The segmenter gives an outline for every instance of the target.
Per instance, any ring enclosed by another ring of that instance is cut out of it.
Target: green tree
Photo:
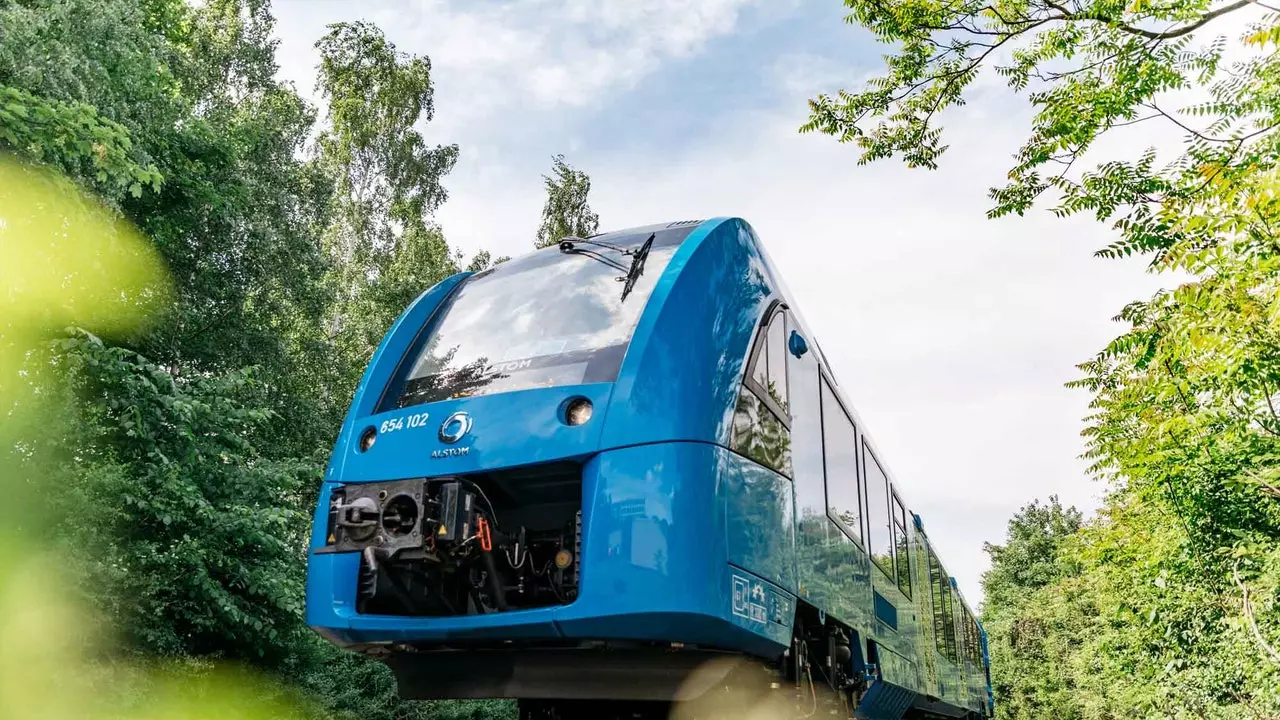
[[[480,272],[510,259],[509,255],[496,258],[492,257],[490,252],[486,250],[482,250],[475,255],[464,269],[467,272]]]
[[[307,629],[301,617],[305,538],[319,473],[367,350],[409,300],[460,264],[429,217],[445,196],[438,182],[456,157],[456,147],[429,149],[411,126],[431,116],[429,64],[397,55],[372,26],[336,27],[322,42],[321,84],[331,110],[317,149],[306,144],[315,129],[315,113],[291,89],[277,82],[272,18],[267,0],[0,0],[0,149],[24,159],[0,190],[0,231],[45,238],[66,256],[58,233],[77,233],[72,246],[100,253],[75,265],[39,266],[49,250],[21,254],[19,291],[42,291],[40,333],[88,317],[111,334],[98,338],[75,330],[48,349],[10,314],[0,320],[0,392],[7,404],[44,400],[41,431],[6,433],[5,470],[22,474],[5,488],[37,491],[48,514],[22,514],[23,528],[58,519],[43,535],[63,551],[61,564],[101,619],[123,634],[119,651],[181,660],[198,675],[209,659],[242,659],[289,679],[318,699],[317,716],[372,718],[460,718],[510,710],[509,704],[400,702],[386,668],[330,646]],[[139,227],[168,265],[172,288],[155,285],[85,291],[101,276],[133,277],[118,256]],[[32,163],[59,170],[103,200],[12,215],[38,187],[49,197],[76,195],[48,185]],[[150,324],[112,322],[104,313],[153,310]],[[6,431],[37,419],[4,407]],[[343,318],[347,330],[330,337],[331,319]],[[120,228],[85,233],[87,222]],[[53,210],[72,213],[60,225]]]
[[[542,221],[536,235],[535,246],[541,248],[557,244],[565,237],[589,237],[597,233],[599,226],[598,216],[591,210],[588,201],[590,180],[587,174],[570,166],[561,155],[553,156],[553,176],[543,176],[547,194],[547,198],[542,214]]]
[[[455,165],[458,150],[456,145],[429,147],[416,127],[431,120],[435,111],[429,58],[409,56],[396,50],[375,25],[361,22],[333,24],[316,45],[321,57],[317,86],[329,106],[328,125],[319,139],[319,162],[333,180],[335,189],[324,239],[332,270],[330,281],[336,300],[330,318],[330,335],[349,360],[339,397],[345,401],[366,359],[393,321],[413,297],[458,269],[458,260],[451,255],[440,228],[431,221],[431,214],[448,196],[440,181]]]
[[[986,544],[985,549],[991,559],[991,567],[983,576],[984,601],[981,618],[988,633],[992,683],[1002,718],[1080,718],[1069,666],[1063,661],[1070,657],[1070,644],[1062,642],[1063,631],[1047,632],[1047,624],[1057,619],[1047,619],[1041,590],[1056,585],[1074,573],[1062,550],[1081,528],[1082,516],[1075,508],[1064,508],[1055,496],[1045,506],[1036,501],[1022,508],[1010,519],[1004,545]]]
[[[1274,561],[1252,579],[1248,612],[1242,612],[1245,595],[1225,592],[1218,577],[1204,573],[1192,550],[1193,541],[1175,510],[1159,497],[1148,498],[1121,490],[1111,495],[1097,516],[1072,535],[1058,536],[1051,526],[1032,524],[1031,545],[1043,549],[1056,544],[1056,551],[1029,563],[1004,555],[984,580],[993,591],[983,608],[999,717],[1021,720],[1048,717],[1099,720],[1118,717],[1263,718],[1280,706],[1276,667],[1265,659],[1248,620],[1273,612],[1278,575]],[[1013,567],[1032,582],[1022,585],[1008,582]],[[1008,548],[1014,548],[1019,515],[1011,524]]]
[[[32,460],[60,470],[44,480],[59,489],[61,526],[73,527],[67,550],[95,548],[86,558],[79,583],[135,647],[170,655],[213,655],[278,664],[299,640],[302,567],[297,553],[305,545],[306,511],[292,502],[305,484],[317,482],[317,470],[311,463],[267,458],[257,447],[270,440],[273,413],[265,407],[266,388],[246,371],[187,381],[125,349],[108,345],[83,332],[61,342],[56,359],[65,408],[78,408],[74,431],[54,436],[56,444],[32,455]]]
[[[273,395],[272,408],[286,418],[279,443],[295,452],[309,451],[307,436],[323,418],[307,400],[316,394],[296,374],[303,347],[321,336],[323,263],[315,237],[327,194],[323,177],[309,171],[299,155],[313,122],[312,112],[293,91],[275,82],[273,21],[263,0],[212,0],[194,7],[178,0],[16,0],[0,8],[0,94],[9,98],[0,117],[0,141],[27,157],[51,164],[87,185],[136,224],[159,248],[173,280],[174,296],[145,334],[119,339],[177,375],[261,366],[265,381],[283,391]]]
[[[1081,530],[1082,514],[1074,507],[1063,508],[1057,496],[1051,496],[1047,505],[1036,501],[1020,509],[1008,522],[1005,544],[1001,545],[986,543],[984,549],[991,559],[991,568],[983,574],[984,604],[986,608],[1012,605],[1021,596],[1030,591],[1049,585],[1065,574],[1059,552],[1064,542]]]

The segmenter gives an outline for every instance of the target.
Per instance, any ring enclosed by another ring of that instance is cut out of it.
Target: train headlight
[[[584,424],[590,420],[593,410],[593,406],[590,400],[586,398],[576,398],[568,403],[565,409],[565,423],[571,426],[579,426]]]
[[[375,427],[370,426],[364,430],[359,439],[359,448],[360,452],[366,452],[371,448],[372,448],[376,440],[377,432]]]

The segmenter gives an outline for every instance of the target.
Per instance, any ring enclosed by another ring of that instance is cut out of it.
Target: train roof
[[[599,239],[614,236],[637,234],[648,232],[652,233],[664,230],[683,227],[696,227],[706,221],[702,219],[695,220],[680,220],[618,229],[599,233],[589,236],[590,239]]]

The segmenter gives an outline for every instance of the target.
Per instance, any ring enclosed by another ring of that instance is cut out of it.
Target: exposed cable
[[[810,712],[802,717],[807,718],[812,717],[816,715],[817,709],[816,686],[812,678],[811,670],[812,662],[806,662],[805,669],[811,691],[812,705]]]
[[[514,556],[505,549],[504,554],[507,558],[510,565],[513,570],[517,570],[523,567],[529,558],[529,549],[526,547],[522,556],[520,553],[520,548],[519,543],[516,543],[514,549]],[[519,561],[515,560],[514,557],[520,557]]]

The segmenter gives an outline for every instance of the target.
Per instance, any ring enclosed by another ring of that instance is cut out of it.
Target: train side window
[[[945,643],[942,637],[941,610],[941,587],[939,583],[940,573],[937,560],[930,546],[926,548],[929,576],[929,585],[934,634],[936,648],[939,653],[944,653]]]
[[[886,475],[868,446],[864,441],[863,447],[867,497],[868,539],[868,552],[874,563],[892,580],[896,580],[894,566],[893,528],[890,520],[888,480]]]
[[[789,478],[792,474],[789,430],[778,418],[766,403],[759,399],[752,390],[744,386],[740,391],[734,416],[731,443],[731,449],[781,473]]]
[[[780,406],[784,413],[789,413],[789,397],[786,373],[787,340],[787,312],[777,312],[768,327],[766,348],[769,367],[767,390],[771,398]]]
[[[969,611],[969,637],[973,639],[973,647],[970,648],[969,655],[973,659],[974,665],[982,665],[982,635],[978,635],[978,621],[973,619],[973,611]]]
[[[731,443],[732,449],[789,477],[792,475],[790,448],[790,420],[787,402],[786,352],[785,343],[787,322],[785,308],[772,309],[768,323],[758,334],[750,356],[749,369],[744,378],[738,397],[733,420]],[[776,344],[779,349],[775,353],[771,346]]]
[[[861,547],[863,541],[861,529],[861,507],[857,467],[857,437],[855,425],[838,401],[825,376],[820,373],[823,452],[828,516],[856,543]]]
[[[946,655],[953,663],[958,661],[956,629],[954,610],[954,598],[948,577],[944,570],[942,579],[943,597],[943,609],[944,639],[946,643]]]
[[[786,346],[788,315],[784,307],[774,306],[766,326],[758,333],[750,358],[750,369],[744,381],[760,399],[771,405],[775,415],[789,426],[789,406],[786,368],[787,364],[787,350]]]
[[[972,615],[971,611],[966,610],[966,624],[968,629],[969,645],[969,654],[970,660],[976,664],[980,662],[980,639],[976,630],[976,623]]]
[[[912,594],[912,588],[910,564],[909,537],[907,530],[905,508],[895,493],[892,497],[892,520],[894,533],[896,577],[899,588],[909,599]]]
[[[969,632],[973,634],[973,659],[974,665],[982,665],[982,630],[978,630],[978,619],[974,618],[973,614],[969,614]]]
[[[765,351],[761,351],[767,348],[768,338],[768,333],[761,333],[758,343],[759,347],[755,353],[751,371],[749,375],[754,384],[762,388],[767,388],[770,382],[769,363],[769,354]]]
[[[951,660],[955,661],[955,628],[951,613],[949,591],[949,583],[945,572],[931,548],[927,550],[930,574],[930,584],[936,647],[939,653]]]
[[[974,663],[978,644],[974,626],[973,618],[967,607],[964,610],[962,621],[963,627],[963,634],[965,645],[965,655],[967,660]]]

